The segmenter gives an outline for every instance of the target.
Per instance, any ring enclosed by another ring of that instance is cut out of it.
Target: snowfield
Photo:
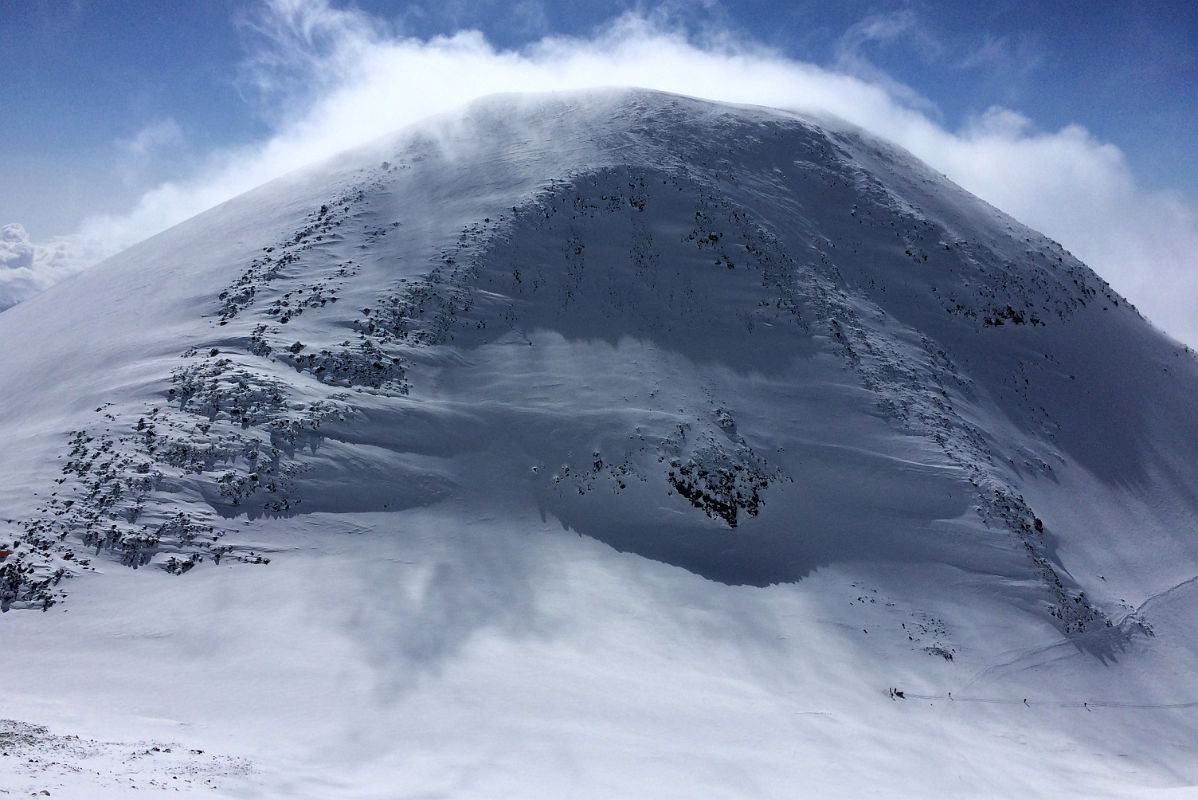
[[[1185,797],[1198,795],[1198,363],[1060,246],[966,193],[904,152],[842,122],[635,90],[491,98],[228,201],[0,315],[0,677],[0,795],[111,799],[165,792],[228,798],[400,798]]]

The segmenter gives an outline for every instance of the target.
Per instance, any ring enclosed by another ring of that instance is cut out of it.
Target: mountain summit
[[[1059,245],[1002,214],[894,146],[838,121],[636,90],[490,98],[226,202],[1,315],[0,546],[1,668],[30,694],[11,714],[104,736],[184,738],[168,724],[197,725],[195,738],[257,766],[211,772],[231,795],[287,785],[288,796],[557,796],[793,796],[796,787],[855,796],[885,780],[895,796],[1025,790],[1118,793],[1198,782],[1194,719],[1198,583],[1198,361]],[[1179,743],[1163,750],[1141,737],[1143,725]],[[94,790],[119,780],[115,768],[97,771]]]

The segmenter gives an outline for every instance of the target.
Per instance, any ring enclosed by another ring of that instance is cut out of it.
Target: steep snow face
[[[1141,743],[1143,725],[1172,742],[1194,742],[1194,584],[1198,571],[1198,363],[1067,252],[956,187],[904,153],[842,123],[634,90],[569,96],[495,98],[230,201],[0,315],[1,464],[0,595],[6,614],[0,669],[35,688],[16,713],[112,738],[181,736],[148,719],[191,723],[209,746],[233,751],[223,792],[260,791],[246,758],[273,781],[295,770],[291,794],[389,796],[387,786],[485,796],[583,786],[602,797],[661,779],[693,793],[785,795],[798,774],[825,791],[859,792],[885,775],[905,792],[1042,788],[1116,792],[1198,781],[1194,746]],[[145,659],[165,674],[237,682],[222,698],[182,699],[159,677],[122,689],[103,679]],[[960,768],[944,745],[970,728],[994,763]],[[336,781],[296,764],[350,764]],[[807,712],[827,716],[837,731],[787,720]],[[301,696],[323,724],[305,725],[292,706]],[[129,772],[109,765],[91,792]],[[1127,753],[1136,778],[1103,758]]]

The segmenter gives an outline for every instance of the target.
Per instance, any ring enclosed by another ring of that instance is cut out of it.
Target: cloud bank
[[[333,8],[324,0],[270,0],[244,20],[248,54],[240,69],[241,86],[269,123],[273,135],[247,146],[208,153],[191,179],[158,184],[126,214],[92,217],[73,235],[46,246],[32,245],[17,225],[0,256],[0,309],[89,263],[122,249],[222,201],[305,164],[388,133],[404,125],[496,92],[565,90],[621,85],[646,87],[712,99],[834,114],[903,146],[975,194],[1061,242],[1132,300],[1150,319],[1177,338],[1198,346],[1198,211],[1178,196],[1140,189],[1121,151],[1077,126],[1044,132],[1015,111],[995,107],[957,131],[940,124],[935,107],[918,93],[854,58],[851,38],[919,36],[910,19],[870,19],[849,33],[838,64],[825,68],[790,58],[758,43],[715,29],[694,28],[667,10],[623,14],[585,37],[547,36],[518,50],[498,49],[476,30],[425,39],[406,36],[392,25],[357,10]],[[148,144],[184,138],[185,132],[165,130]]]
[[[0,311],[89,266],[109,254],[81,237],[59,237],[44,243],[33,243],[22,224],[13,223],[0,226]]]

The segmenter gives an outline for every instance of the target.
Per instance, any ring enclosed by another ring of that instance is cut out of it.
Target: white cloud
[[[183,141],[183,131],[175,120],[167,118],[153,121],[145,125],[133,136],[119,143],[122,149],[132,156],[142,158],[147,157],[164,149],[180,145]]]
[[[958,131],[945,129],[918,95],[880,74],[851,74],[798,61],[715,27],[685,30],[677,9],[623,14],[586,37],[548,36],[518,51],[497,50],[477,31],[465,31],[426,40],[402,36],[390,24],[357,11],[333,8],[322,0],[273,0],[245,21],[254,45],[242,75],[244,91],[254,94],[274,132],[270,138],[247,147],[210,153],[191,179],[162,184],[150,191],[127,214],[92,218],[71,238],[88,253],[112,253],[241,192],[302,165],[372,139],[431,114],[452,109],[482,95],[511,91],[544,91],[618,85],[642,86],[714,99],[829,112],[899,143],[973,192],[1061,242],[1086,261],[1172,335],[1198,345],[1198,214],[1178,196],[1141,190],[1120,151],[1076,126],[1045,132],[1012,110],[994,109]],[[846,38],[842,56],[867,42],[917,34],[909,18],[872,18]]]
[[[835,48],[835,69],[881,87],[901,103],[939,118],[939,110],[936,105],[911,87],[896,80],[873,64],[865,51],[871,44],[900,44],[906,51],[918,53],[925,62],[937,61],[942,55],[943,49],[935,38],[923,30],[915,13],[909,9],[893,13],[872,15],[851,26],[839,39]]]
[[[34,249],[23,226],[19,224],[8,224],[0,228],[0,268],[7,270],[30,269],[33,264]]]
[[[79,239],[62,237],[38,244],[32,242],[23,226],[15,222],[0,227],[0,311],[89,266],[103,256],[101,252],[91,249],[89,243]]]

